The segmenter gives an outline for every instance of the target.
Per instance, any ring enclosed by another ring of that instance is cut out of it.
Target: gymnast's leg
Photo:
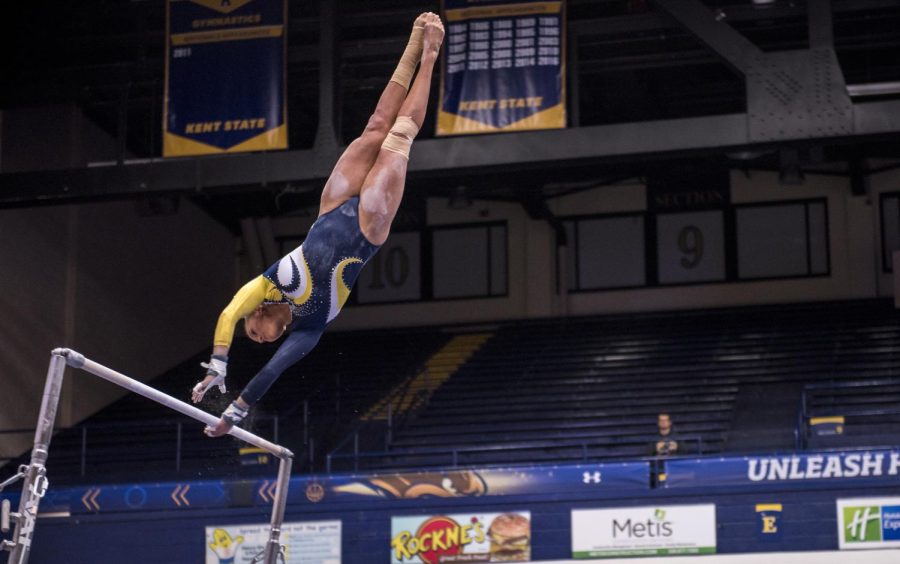
[[[362,134],[349,145],[337,162],[323,190],[320,205],[319,216],[334,209],[352,197],[359,195],[364,180],[374,163],[380,148],[406,97],[416,66],[421,58],[424,24],[427,14],[423,13],[415,20],[409,41],[394,73],[382,94]]]
[[[390,226],[398,209],[403,194],[409,151],[413,140],[424,120],[431,86],[433,71],[444,34],[444,30],[439,17],[433,14],[426,14],[423,38],[423,50],[419,71],[407,96],[399,110],[397,118],[381,147],[374,164],[363,182],[360,196],[359,217],[361,231],[370,242],[376,245],[383,245],[389,234]]]

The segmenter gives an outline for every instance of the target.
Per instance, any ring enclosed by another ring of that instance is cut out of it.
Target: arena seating
[[[805,384],[819,387],[807,392],[809,415],[846,415],[848,428],[843,445],[861,440],[864,422],[866,447],[879,443],[878,432],[886,432],[883,410],[895,407],[900,396],[900,323],[890,302],[883,300],[856,301],[512,322],[491,325],[492,337],[414,412],[396,419],[388,442],[383,421],[361,421],[367,410],[421,371],[430,357],[454,336],[482,331],[483,327],[420,328],[364,332],[328,333],[310,356],[285,374],[254,412],[248,426],[264,436],[273,436],[277,415],[279,440],[297,453],[297,471],[324,468],[324,455],[345,439],[332,455],[334,470],[559,461],[624,459],[649,456],[658,412],[670,412],[685,454],[791,449]],[[91,476],[219,475],[252,471],[238,464],[238,443],[229,438],[213,442],[202,436],[196,423],[178,419],[154,403],[130,394],[74,429],[59,432],[52,445],[50,463],[57,479],[82,482],[82,443],[87,433],[83,474]],[[276,345],[259,346],[239,338],[231,355],[229,391],[237,392],[273,352]],[[203,352],[153,381],[152,385],[183,399],[199,375]],[[359,450],[370,454],[352,461],[352,429],[360,436]],[[205,405],[212,411],[222,410],[226,403],[214,399]],[[304,427],[304,400],[308,408]]]
[[[854,381],[894,375],[900,367],[900,326],[890,302],[877,300],[614,316],[504,324],[480,351],[431,397],[431,401],[395,433],[389,453],[360,461],[359,466],[376,467],[434,466],[452,464],[503,464],[508,462],[624,458],[648,455],[656,428],[656,415],[662,411],[670,413],[687,453],[787,449],[794,447],[794,426],[800,406],[800,390],[805,383]],[[737,402],[742,390],[757,390],[761,397]],[[788,397],[766,397],[768,392]]]
[[[896,437],[900,429],[900,375],[895,377],[866,380],[811,384],[804,387],[803,408],[801,415],[800,428],[804,442],[810,446],[820,448],[867,444],[882,444],[887,437]]]

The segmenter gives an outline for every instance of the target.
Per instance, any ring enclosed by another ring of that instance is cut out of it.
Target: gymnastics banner
[[[665,488],[686,488],[732,486],[764,487],[790,484],[791,488],[811,487],[815,485],[854,482],[900,484],[900,452],[884,450],[814,453],[802,453],[780,456],[761,456],[725,457],[714,459],[690,459],[666,461]]]
[[[281,529],[281,542],[285,548],[285,559],[280,561],[290,564],[341,564],[341,521],[328,521],[284,523]],[[206,546],[206,564],[228,564],[249,563],[256,556],[264,551],[269,537],[270,524],[257,524],[253,525],[233,525],[211,526],[205,528]]]
[[[286,0],[167,0],[166,77],[163,134],[163,155],[167,157],[280,149],[287,148],[287,131],[285,77],[286,45]]]
[[[565,128],[565,34],[563,1],[521,0],[517,2],[498,0],[443,0],[446,32],[441,80],[441,98],[436,135],[446,135],[559,128]]]

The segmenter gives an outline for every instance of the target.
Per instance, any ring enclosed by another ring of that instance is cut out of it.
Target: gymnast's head
[[[273,306],[269,304],[262,304],[255,309],[251,314],[244,318],[244,329],[247,336],[252,340],[258,343],[274,342],[282,336],[286,329],[286,325],[282,317],[277,314]]]

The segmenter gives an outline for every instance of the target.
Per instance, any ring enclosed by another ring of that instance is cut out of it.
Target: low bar
[[[70,349],[57,349],[60,355],[66,357],[66,363],[72,367],[81,369],[161,404],[209,426],[214,426],[218,423],[219,418],[122,374],[97,363]],[[280,458],[293,457],[293,453],[289,450],[238,427],[232,427],[229,434],[249,444],[263,449]]]
[[[15,516],[16,526],[12,541],[3,541],[0,548],[10,552],[8,564],[27,564],[32,544],[32,537],[40,501],[48,487],[46,464],[63,378],[64,369],[66,365],[86,371],[165,406],[209,426],[216,426],[219,418],[122,374],[97,363],[70,349],[59,348],[52,351],[40,413],[38,419],[30,464],[21,472],[24,478],[23,491],[18,512]],[[285,512],[293,455],[290,450],[238,427],[232,427],[229,434],[247,443],[267,451],[280,459],[276,490],[273,503],[269,540],[264,550],[253,562],[258,562],[261,556],[265,564],[274,564],[283,557],[280,535]]]

